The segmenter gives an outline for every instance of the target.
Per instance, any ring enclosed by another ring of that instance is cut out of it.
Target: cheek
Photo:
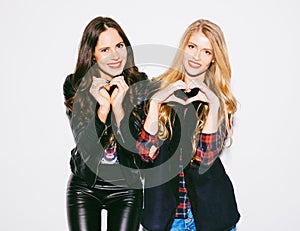
[[[191,57],[192,56],[188,53],[185,53],[183,56],[183,63],[185,66],[188,62],[188,61]]]
[[[188,57],[187,56],[183,56],[182,63],[184,68],[187,69],[188,67]]]
[[[205,66],[207,69],[210,65],[212,61],[212,58],[211,57],[207,57],[209,58],[205,59]]]
[[[120,52],[120,56],[124,59],[128,58],[127,57],[127,51],[125,50],[121,50]]]
[[[183,56],[186,60],[190,59],[193,55],[193,52],[191,50],[187,49],[185,50],[184,51],[184,55]]]
[[[99,64],[104,63],[105,63],[108,58],[109,55],[98,55],[96,58],[96,59]]]

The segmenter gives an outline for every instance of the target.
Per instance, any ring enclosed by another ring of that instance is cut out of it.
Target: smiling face
[[[183,61],[183,65],[186,72],[186,77],[189,78],[202,78],[204,79],[205,72],[209,67],[213,59],[213,49],[211,44],[209,40],[201,31],[197,31],[197,32],[192,33],[184,50]]]
[[[114,76],[121,74],[123,70],[126,63],[127,57],[127,52],[126,47],[123,40],[115,28],[109,28],[103,32],[99,35],[97,43],[95,47],[94,56],[100,68],[101,77],[109,80]]]

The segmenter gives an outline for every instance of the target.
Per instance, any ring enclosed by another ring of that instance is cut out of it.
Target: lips
[[[107,64],[110,68],[115,69],[117,69],[121,67],[122,65],[122,61],[118,61],[118,62],[109,63]]]
[[[191,68],[200,68],[201,66],[201,64],[197,62],[191,61],[193,60],[188,60],[188,63]]]

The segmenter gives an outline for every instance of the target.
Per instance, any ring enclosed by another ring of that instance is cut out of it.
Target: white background
[[[29,0],[25,1],[1,0],[0,5],[0,67],[1,88],[0,95],[1,115],[1,138],[0,197],[1,215],[0,230],[67,230],[65,203],[65,193],[68,177],[70,173],[69,166],[70,151],[74,144],[67,118],[64,111],[62,85],[66,75],[74,71],[80,39],[84,28],[90,20],[99,15],[112,17],[122,26],[133,45],[154,44],[177,46],[181,36],[188,25],[197,19],[202,18],[210,19],[220,25],[224,32],[227,42],[233,71],[232,82],[232,89],[239,102],[239,108],[236,117],[233,147],[224,153],[222,159],[234,185],[240,211],[242,216],[238,226],[239,231],[266,230],[296,230],[299,223],[300,205],[299,168],[299,76],[299,4],[297,0],[264,0],[240,1],[236,0],[184,1],[130,1],[62,1],[54,0],[46,2]]]

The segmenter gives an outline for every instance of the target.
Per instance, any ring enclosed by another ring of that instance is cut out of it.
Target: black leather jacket
[[[170,102],[167,104],[172,105],[172,112],[175,116],[173,123],[173,132],[172,137],[160,143],[159,153],[153,162],[141,164],[143,168],[152,168],[156,171],[145,171],[144,207],[142,215],[142,225],[148,230],[169,230],[169,226],[173,220],[177,206],[179,202],[179,179],[178,174],[179,170],[179,157],[182,153],[182,162],[184,166],[184,175],[189,198],[197,230],[205,230],[209,231],[222,230],[226,230],[236,224],[240,218],[238,210],[233,187],[231,181],[226,172],[220,159],[218,157],[211,166],[205,167],[201,165],[202,172],[200,174],[199,166],[195,166],[190,163],[192,150],[192,143],[190,142],[196,125],[197,119],[195,112],[199,105],[199,101],[195,101],[190,105],[182,105]],[[157,92],[160,84],[153,79],[144,84],[139,83],[132,95],[135,107],[131,112],[126,107],[125,120],[130,121],[130,133],[137,137],[142,130],[147,111],[145,107],[151,96]],[[120,127],[126,143],[132,143],[128,140],[130,135],[124,124]],[[153,144],[145,142],[145,146]]]
[[[79,113],[73,113],[68,108],[66,112],[69,119],[76,145],[76,146],[71,152],[71,158],[70,162],[71,170],[75,175],[85,180],[88,185],[92,187],[94,186],[98,177],[105,179],[125,179],[129,187],[134,188],[141,188],[141,175],[138,166],[139,159],[134,150],[134,146],[132,149],[128,150],[124,148],[120,144],[123,138],[122,134],[116,127],[114,121],[114,116],[108,115],[108,118],[105,124],[101,121],[99,119],[96,113],[87,121],[82,118]],[[117,154],[120,164],[108,165],[110,164],[101,164],[101,159],[108,141],[106,137],[110,137],[111,133],[115,134],[117,145]],[[63,89],[65,100],[69,99],[75,95],[75,91],[72,79],[72,74],[67,76],[63,86]],[[146,74],[141,73],[139,80],[143,80],[147,79]],[[121,124],[125,122],[122,121]]]

